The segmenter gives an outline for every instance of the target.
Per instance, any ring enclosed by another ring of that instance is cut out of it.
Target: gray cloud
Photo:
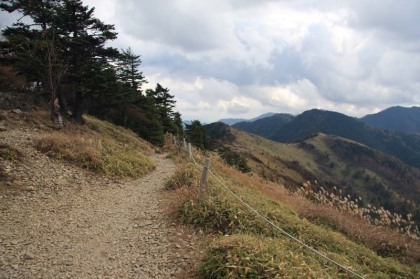
[[[222,8],[223,4],[212,3],[205,1],[197,1],[193,4],[189,1],[181,1],[147,0],[139,1],[131,0],[117,1],[116,11],[116,15],[119,19],[119,26],[126,32],[135,36],[139,36],[144,40],[148,40],[169,45],[175,48],[179,48],[183,51],[204,51],[223,47],[227,39],[225,29],[229,23],[222,17],[218,16],[217,11],[217,7]]]
[[[96,14],[100,18],[105,17],[107,23],[113,23],[120,34],[114,45],[120,48],[132,47],[135,52],[142,55],[142,68],[152,87],[158,82],[169,88],[178,100],[177,107],[185,117],[209,121],[231,116],[250,117],[269,111],[298,113],[314,107],[335,110],[358,117],[394,105],[420,105],[420,85],[418,81],[420,70],[420,1],[414,0],[401,1],[387,0],[352,0],[344,1],[322,0],[271,1],[233,0],[194,1],[186,0],[165,1],[161,0],[84,0],[87,4],[99,7]],[[2,13],[0,24],[6,20]]]
[[[215,87],[208,82],[199,90],[188,92],[189,95],[197,94],[192,98],[217,107],[218,100],[225,102],[219,111],[227,116],[237,114],[256,115],[264,110],[301,111],[314,107],[341,109],[346,113],[357,115],[398,104],[408,104],[417,105],[420,93],[417,78],[420,62],[418,11],[420,2],[416,1],[399,2],[393,1],[350,1],[340,2],[327,0],[322,1],[216,1],[211,6],[203,4],[193,7],[185,6],[186,1],[171,1],[162,10],[156,2],[143,1],[137,10],[144,9],[135,15],[137,19],[123,23],[124,32],[129,32],[141,40],[157,42],[172,50],[176,54],[169,59],[153,58],[148,61],[156,67],[170,69],[165,73],[174,80],[192,80],[197,77],[235,85],[237,90],[222,97],[210,93]],[[234,101],[236,95],[255,101],[253,108]],[[121,13],[128,13],[133,7],[119,9]],[[139,2],[127,1],[133,5]],[[184,97],[185,92],[179,94]]]
[[[419,23],[420,13],[420,2],[416,0],[399,1],[387,0],[366,1],[358,0],[356,1],[350,1],[350,6],[354,12],[352,17],[350,17],[350,24],[359,29],[361,28],[385,33],[389,35],[389,38],[420,42],[420,27]]]

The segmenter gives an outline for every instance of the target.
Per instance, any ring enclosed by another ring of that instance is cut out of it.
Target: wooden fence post
[[[192,160],[193,158],[192,155],[192,148],[191,143],[188,143],[188,148],[189,160],[193,161]]]
[[[183,139],[183,144],[184,150],[187,150],[187,146],[186,141],[187,140]]]
[[[206,158],[205,165],[203,168],[203,170],[200,182],[200,195],[203,196],[207,191],[207,181],[208,171],[210,167],[211,162],[210,158]]]

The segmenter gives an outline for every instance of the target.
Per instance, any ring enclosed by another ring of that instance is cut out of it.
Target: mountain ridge
[[[370,126],[359,119],[345,115],[341,113],[316,109],[312,109],[294,117],[291,121],[280,122],[274,116],[263,119],[268,129],[262,129],[261,122],[255,121],[247,124],[241,123],[234,125],[235,128],[243,129],[245,131],[251,132],[269,139],[284,143],[299,142],[319,133],[323,133],[331,135],[335,135],[362,143],[370,147],[390,154],[402,160],[412,166],[420,168],[420,136],[413,134],[406,134],[374,127]]]
[[[376,127],[395,131],[399,132],[415,134],[420,135],[420,107],[415,107],[417,106],[410,107],[394,106],[374,114],[369,114],[359,119],[372,126]]]
[[[269,112],[258,116],[251,119],[237,118],[227,118],[218,120],[217,122],[221,122],[231,126],[235,125],[236,123],[243,122],[253,122],[258,120],[261,119],[273,116],[273,115],[277,113]]]

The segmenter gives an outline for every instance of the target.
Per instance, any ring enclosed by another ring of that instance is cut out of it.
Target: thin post
[[[184,150],[187,150],[187,146],[186,141],[184,138],[183,141]]]
[[[188,148],[189,160],[192,160],[192,148],[191,143],[188,143]]]
[[[208,171],[210,167],[211,162],[210,158],[206,158],[205,165],[203,168],[203,170],[200,182],[200,193],[202,197],[207,191],[207,181]]]

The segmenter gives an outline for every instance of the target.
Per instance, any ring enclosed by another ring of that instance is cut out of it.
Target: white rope
[[[346,267],[335,261],[324,254],[320,252],[314,248],[306,244],[289,233],[284,230],[274,223],[268,219],[247,203],[238,195],[234,193],[231,189],[224,184],[223,181],[210,170],[208,170],[213,177],[220,183],[222,187],[232,195],[239,201],[255,214],[262,219],[278,230],[284,235],[306,248],[330,262],[334,264],[345,271],[355,276],[355,277],[364,279],[364,277],[358,274]],[[195,165],[199,168],[203,168],[203,166],[199,165],[195,160],[193,155],[192,160]]]

